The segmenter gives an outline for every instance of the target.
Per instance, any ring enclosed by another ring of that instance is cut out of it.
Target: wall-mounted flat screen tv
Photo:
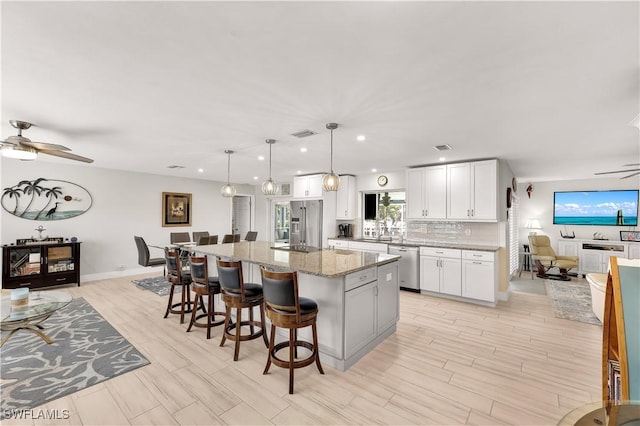
[[[639,190],[608,190],[606,191],[576,191],[554,192],[554,201],[553,224],[562,225],[638,226],[638,210]]]

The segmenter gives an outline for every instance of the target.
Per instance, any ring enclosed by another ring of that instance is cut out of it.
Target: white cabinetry
[[[356,207],[356,187],[355,176],[349,175],[340,175],[340,185],[337,192],[337,196],[336,219],[341,220],[353,220],[357,218]]]
[[[428,247],[420,247],[420,287],[421,291],[426,291],[435,292],[458,296],[461,296],[461,250],[457,249],[436,248]]]
[[[446,165],[413,169],[407,170],[407,189],[406,198],[408,219],[446,219]]]
[[[580,243],[579,258],[579,271],[583,274],[594,272],[599,273],[605,273],[608,271],[609,259],[612,256],[627,258],[627,254],[628,248],[627,244],[619,242],[597,241],[584,241]]]
[[[482,161],[447,165],[447,190],[446,194],[447,206],[446,214],[448,219],[476,221],[497,221],[497,160]]]
[[[345,333],[344,338],[345,358],[349,358],[365,348],[380,336],[394,326],[399,315],[399,302],[398,262],[394,262],[375,268],[371,268],[350,274],[345,277]]]
[[[496,252],[488,252],[464,250],[462,253],[462,296],[469,298],[491,302],[495,303],[496,299],[497,267]]]
[[[349,249],[349,241],[347,240],[333,239],[328,239],[327,242],[328,247],[330,248]]]
[[[571,240],[558,240],[558,256],[579,256],[579,249],[580,245],[579,242]]]
[[[297,176],[293,178],[293,198],[315,198],[322,197],[323,193],[322,180],[323,175],[317,174],[319,175]]]

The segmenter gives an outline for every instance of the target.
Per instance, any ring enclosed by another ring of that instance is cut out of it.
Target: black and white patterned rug
[[[5,419],[14,410],[28,410],[93,385],[149,364],[148,360],[120,334],[83,298],[77,298],[43,322],[44,332],[55,341],[50,344],[45,343],[40,337],[29,331],[17,331],[5,344],[0,352],[1,378],[1,387],[0,418]]]
[[[151,291],[160,296],[165,296],[169,294],[171,285],[164,276],[158,276],[160,277],[155,277],[138,280],[131,280],[137,286],[143,289]],[[178,293],[181,291],[181,287],[177,286],[174,293]]]
[[[574,278],[570,281],[545,280],[545,285],[547,289],[547,293],[551,299],[555,317],[565,319],[593,324],[598,325],[602,324],[592,311],[591,295],[589,285],[587,281]]]

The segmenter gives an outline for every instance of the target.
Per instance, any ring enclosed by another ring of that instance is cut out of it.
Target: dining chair
[[[210,235],[208,244],[213,245],[218,244],[218,235]]]
[[[143,238],[139,236],[133,236],[137,247],[138,253],[138,262],[140,265],[145,267],[165,265],[165,259],[160,257],[156,258],[151,258],[148,246]],[[163,249],[162,247],[156,246],[150,246],[159,249]]]
[[[223,237],[221,244],[233,243],[234,241],[234,235],[232,234],[225,234]]]
[[[170,235],[170,243],[172,244],[177,243],[181,243],[190,242],[191,240],[188,232],[171,232]]]
[[[244,241],[256,241],[257,237],[257,231],[248,231],[244,239],[246,240]]]
[[[208,237],[209,236],[209,232],[207,231],[196,231],[192,232],[192,234],[193,239],[191,240],[196,243],[199,243],[201,238],[204,236]]]

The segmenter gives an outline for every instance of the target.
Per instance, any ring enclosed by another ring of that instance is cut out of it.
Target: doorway
[[[232,200],[231,227],[231,234],[240,234],[242,238],[247,232],[252,230],[254,225],[253,199],[254,195],[235,195]]]

